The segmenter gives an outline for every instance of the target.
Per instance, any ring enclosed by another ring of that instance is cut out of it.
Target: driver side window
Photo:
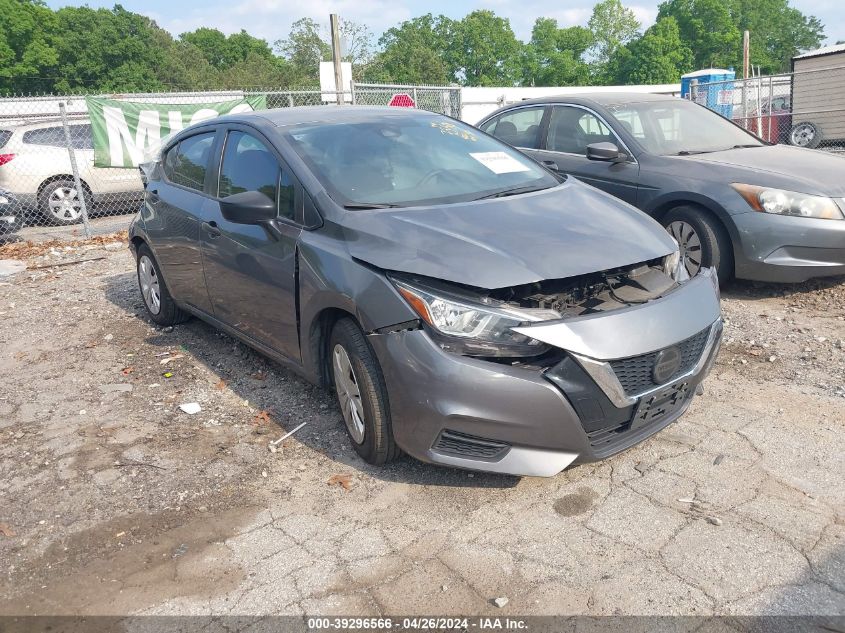
[[[227,136],[219,178],[219,197],[223,198],[246,191],[259,191],[278,204],[279,216],[294,219],[294,188],[293,181],[289,174],[281,168],[274,154],[260,141],[253,136],[240,131],[231,131]]]
[[[605,142],[618,143],[613,133],[597,116],[584,109],[568,106],[554,106],[550,118],[547,143],[547,150],[571,154],[586,155],[587,146],[594,143]]]

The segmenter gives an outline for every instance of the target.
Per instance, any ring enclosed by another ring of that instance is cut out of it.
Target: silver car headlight
[[[733,183],[732,187],[738,192],[755,211],[778,215],[783,215],[823,219],[845,219],[843,211],[834,199],[827,197],[738,183]]]
[[[500,357],[529,357],[541,355],[549,349],[548,345],[513,331],[512,328],[530,322],[544,321],[562,318],[558,312],[548,309],[516,308],[499,302],[481,303],[434,289],[402,281],[391,279],[398,291],[411,307],[430,328],[430,332],[443,349],[455,353],[473,356]]]

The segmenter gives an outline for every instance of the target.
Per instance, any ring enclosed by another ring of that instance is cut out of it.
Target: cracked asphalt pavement
[[[784,287],[735,283],[724,293],[725,341],[717,366],[687,415],[646,442],[602,463],[572,468],[551,479],[504,477],[439,468],[404,458],[382,470],[363,464],[349,447],[334,398],[197,320],[163,331],[145,319],[126,245],[102,240],[68,246],[3,247],[0,257],[25,259],[30,269],[0,281],[0,614],[341,614],[345,615],[670,614],[845,614],[845,286],[842,279]],[[308,424],[271,452],[267,445],[304,421]],[[189,416],[178,405],[197,402],[202,411]]]

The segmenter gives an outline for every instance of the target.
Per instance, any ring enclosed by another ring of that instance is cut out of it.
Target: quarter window
[[[247,191],[259,191],[277,203],[280,216],[294,219],[294,183],[287,170],[283,170],[275,156],[263,142],[248,134],[238,131],[232,131],[228,135],[219,177],[219,197],[223,198]]]
[[[540,126],[544,111],[543,106],[535,108],[520,108],[502,115],[481,129],[486,132],[513,146],[522,148],[539,149],[539,138]]]
[[[164,165],[164,174],[171,182],[199,191],[203,191],[210,155],[214,140],[215,132],[210,132],[192,136],[183,140],[166,154]]]
[[[548,150],[566,153],[586,155],[587,146],[594,143],[605,142],[617,143],[616,138],[607,126],[595,115],[580,108],[565,106],[554,106],[550,120],[547,145]]]

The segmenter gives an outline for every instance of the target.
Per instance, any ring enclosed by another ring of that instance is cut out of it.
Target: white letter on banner
[[[182,130],[184,126],[182,117],[182,113],[179,111],[168,111],[168,122],[170,133],[174,133]]]
[[[131,136],[130,131],[122,110],[117,107],[104,106],[103,110],[106,123],[109,146],[111,167],[125,167],[124,160],[124,145],[129,156],[132,166],[136,166],[142,161],[143,151],[147,143],[158,142],[160,138],[160,125],[158,111],[143,111],[139,113],[139,120],[135,140]]]
[[[209,108],[205,108],[197,111],[192,117],[190,123],[193,124],[197,123],[217,117],[220,113],[217,111]]]

